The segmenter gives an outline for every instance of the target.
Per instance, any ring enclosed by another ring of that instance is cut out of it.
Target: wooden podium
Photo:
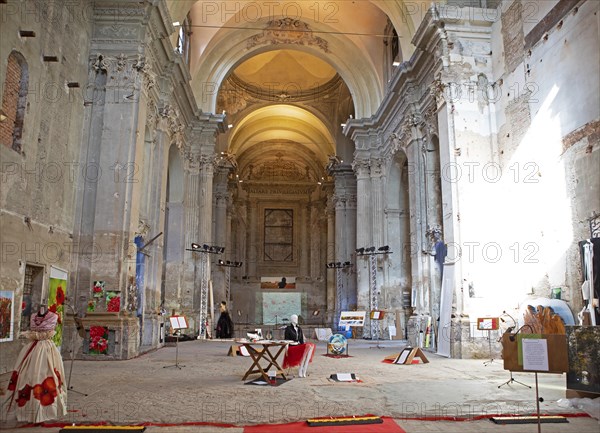
[[[541,433],[540,404],[538,381],[538,373],[563,373],[568,371],[568,361],[567,342],[566,335],[562,334],[522,334],[517,332],[516,334],[506,333],[502,335],[502,354],[504,361],[504,370],[511,370],[511,379],[512,381],[512,371],[529,372],[535,373],[536,406],[538,433]]]
[[[567,342],[566,335],[558,334],[513,334],[505,333],[502,337],[502,355],[504,363],[504,369],[516,372],[533,372],[556,373],[563,373],[568,371],[568,361]],[[547,347],[548,369],[526,369],[523,359],[522,341],[528,339],[532,339],[545,340]]]

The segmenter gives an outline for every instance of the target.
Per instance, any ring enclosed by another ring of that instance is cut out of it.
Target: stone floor
[[[536,414],[535,374],[515,373],[514,378],[533,387],[531,388],[515,383],[503,385],[510,377],[510,373],[504,370],[500,359],[486,366],[483,360],[456,360],[428,354],[428,364],[398,365],[381,362],[385,356],[400,352],[404,342],[388,341],[379,344],[363,340],[350,340],[349,357],[338,359],[323,356],[326,352],[325,343],[318,342],[315,356],[307,378],[295,378],[277,387],[265,387],[243,384],[242,377],[251,364],[251,358],[226,356],[232,342],[220,341],[190,341],[179,343],[178,362],[182,369],[174,367],[177,348],[169,346],[126,361],[75,361],[72,365],[71,387],[68,398],[69,414],[56,422],[79,423],[107,422],[113,424],[148,423],[148,432],[175,433],[199,432],[204,433],[221,432],[241,433],[244,425],[285,423],[323,416],[357,415],[368,413],[391,417],[408,432],[536,432],[537,424],[497,425],[486,419],[478,419],[482,415]],[[558,374],[538,374],[540,412],[548,414],[581,414],[582,410],[564,406],[565,390],[565,376]],[[598,419],[587,417],[570,417],[567,424],[541,424],[543,432],[563,432],[598,433],[600,426]],[[2,414],[2,432],[59,432],[59,427],[15,428],[23,425],[9,420]],[[332,373],[356,373],[362,383],[339,383],[328,380]],[[454,417],[465,421],[435,421],[436,417]],[[71,362],[65,361],[65,374],[69,374]],[[1,384],[5,387],[9,375],[3,375]],[[204,422],[223,426],[201,426]]]

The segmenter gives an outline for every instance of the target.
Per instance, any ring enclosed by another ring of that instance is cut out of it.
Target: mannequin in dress
[[[8,417],[16,416],[17,421],[23,421],[37,423],[62,417],[67,414],[67,392],[62,358],[52,339],[58,319],[58,315],[42,305],[36,314],[31,316],[30,330],[23,333],[31,342],[23,347],[17,359],[8,387],[6,407]]]
[[[304,337],[302,329],[298,324],[298,316],[294,314],[290,316],[291,323],[285,329],[284,338],[298,343],[298,345],[289,345],[284,362],[283,367],[286,368],[298,366],[299,368],[299,377],[306,377],[308,365],[312,360],[315,346],[313,343],[304,343]]]

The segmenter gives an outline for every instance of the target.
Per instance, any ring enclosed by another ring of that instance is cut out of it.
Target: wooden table
[[[280,375],[284,380],[288,380],[285,376],[282,368],[277,361],[277,359],[285,349],[288,343],[286,342],[268,341],[251,342],[246,342],[240,343],[246,348],[252,359],[253,363],[249,369],[246,372],[242,379],[245,380],[249,375],[259,373],[266,382],[269,383],[268,371],[271,370],[271,367],[275,367],[276,375]],[[261,349],[257,349],[257,345],[263,348]],[[263,365],[261,365],[261,361],[263,361]]]

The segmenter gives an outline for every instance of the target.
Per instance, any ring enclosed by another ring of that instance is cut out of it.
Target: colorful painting
[[[4,342],[13,341],[14,310],[14,292],[10,291],[0,291],[0,342]]]
[[[295,277],[261,277],[261,289],[296,289]]]
[[[91,326],[89,333],[89,354],[101,354],[106,355],[108,352],[108,344],[109,332],[108,327],[98,326]]]
[[[293,314],[300,316],[302,315],[302,294],[297,292],[262,292],[262,300],[263,324],[289,324],[290,319]]]
[[[49,283],[48,302],[48,309],[58,315],[58,319],[53,340],[58,348],[62,345],[64,313],[67,283],[67,273],[55,268],[51,268]]]
[[[106,294],[106,301],[107,311],[110,312],[119,312],[120,310],[120,292],[112,291],[107,291]]]
[[[359,327],[364,326],[365,319],[366,315],[366,311],[351,311],[349,312],[342,312],[340,316],[339,325],[340,328],[345,328],[346,326],[355,327]]]
[[[94,298],[100,298],[104,297],[105,287],[105,282],[103,281],[94,281],[93,283],[92,294]]]

